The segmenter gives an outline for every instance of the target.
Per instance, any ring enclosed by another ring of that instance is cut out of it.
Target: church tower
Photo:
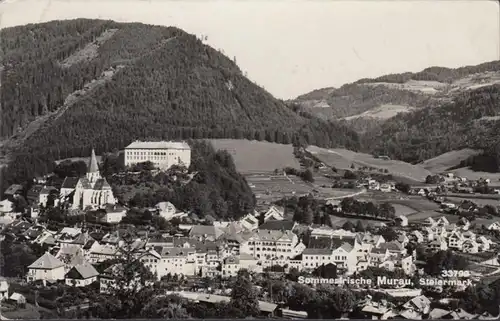
[[[95,153],[94,149],[92,149],[91,156],[90,165],[86,175],[88,180],[92,184],[96,182],[97,180],[101,178]]]

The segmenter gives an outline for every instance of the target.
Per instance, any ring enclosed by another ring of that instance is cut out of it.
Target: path
[[[360,195],[364,193],[366,193],[367,190],[364,188],[359,191],[351,194],[340,196],[328,198],[324,199],[327,201],[335,200],[340,199],[351,197],[354,197]]]

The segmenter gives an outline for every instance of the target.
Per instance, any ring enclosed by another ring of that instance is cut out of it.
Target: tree
[[[159,304],[162,309],[165,308],[166,301],[158,299],[160,301],[154,301],[157,296],[164,295],[166,289],[159,283],[149,269],[142,264],[139,259],[140,253],[132,247],[133,239],[131,236],[124,236],[125,244],[121,249],[121,258],[116,261],[108,270],[110,270],[109,275],[112,276],[111,282],[108,286],[107,291],[92,298],[91,307],[93,316],[97,318],[115,319],[132,318],[140,318],[142,313],[152,313],[151,307],[143,305],[148,302],[155,302]],[[168,303],[165,310],[161,310],[164,315],[168,315]]]
[[[351,231],[355,230],[355,228],[354,224],[350,221],[346,221],[342,226],[342,229],[349,231]]]
[[[387,241],[385,242],[390,242],[397,239],[398,238],[398,234],[397,233],[393,228],[385,226],[380,229],[379,234]]]
[[[359,220],[358,220],[355,227],[355,231],[358,232],[365,232],[365,229],[362,222]]]
[[[239,317],[243,318],[248,317],[257,317],[260,313],[259,304],[256,293],[253,288],[253,284],[250,279],[251,277],[247,270],[242,269],[238,273],[236,281],[233,286],[231,294],[231,299],[230,304],[237,312]]]
[[[189,318],[189,315],[184,307],[184,300],[178,296],[174,295],[163,295],[155,297],[152,301],[146,302],[145,306],[141,311],[140,316],[141,318],[150,319],[185,319]]]
[[[455,255],[452,251],[449,250],[445,251],[439,251],[433,254],[427,258],[425,267],[424,268],[425,272],[431,275],[441,275],[442,271],[447,270],[462,270],[466,269],[467,265],[467,260],[461,256]]]

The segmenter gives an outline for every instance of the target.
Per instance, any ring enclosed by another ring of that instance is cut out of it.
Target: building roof
[[[65,188],[72,189],[76,188],[77,183],[78,185],[79,178],[77,177],[66,177],[63,182],[61,188]]]
[[[154,142],[152,141],[148,142],[136,141],[124,148],[127,149],[172,149],[185,150],[189,150],[191,149],[189,145],[185,142],[164,141],[160,141]]]
[[[22,185],[16,184],[12,184],[14,185],[9,186],[5,192],[3,193],[6,195],[12,195],[22,190],[23,189]]]
[[[91,173],[98,172],[99,170],[97,161],[94,149],[92,149],[90,162],[88,172]]]
[[[58,259],[48,252],[47,252],[43,255],[28,267],[30,269],[54,269],[63,266],[65,264]]]
[[[295,224],[295,222],[286,220],[281,221],[279,220],[271,220],[266,222],[259,226],[259,229],[266,230],[281,230],[290,231],[294,228]]]
[[[305,248],[302,254],[307,255],[330,255],[332,254],[332,250],[327,248]]]
[[[87,279],[93,277],[99,276],[99,272],[94,268],[94,266],[87,262],[83,263],[75,266],[66,274],[66,278],[75,279]]]
[[[111,187],[105,178],[101,178],[96,181],[94,186],[93,189],[96,190],[110,190],[111,188]]]

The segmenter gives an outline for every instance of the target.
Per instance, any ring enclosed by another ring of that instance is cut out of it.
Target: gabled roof
[[[77,186],[79,179],[78,177],[66,177],[63,182],[61,188],[73,189]]]
[[[64,263],[62,262],[58,259],[48,252],[47,252],[43,255],[28,267],[30,269],[46,269],[48,270],[53,269],[64,266]]]
[[[99,272],[94,268],[94,266],[87,262],[74,266],[66,275],[66,278],[75,279],[82,279],[82,280],[98,276]]]
[[[94,186],[93,189],[96,190],[107,190],[111,189],[111,187],[105,178],[101,178],[96,181]]]
[[[22,190],[23,189],[22,185],[16,184],[12,184],[14,185],[9,186],[5,192],[3,193],[7,195],[12,195]]]

